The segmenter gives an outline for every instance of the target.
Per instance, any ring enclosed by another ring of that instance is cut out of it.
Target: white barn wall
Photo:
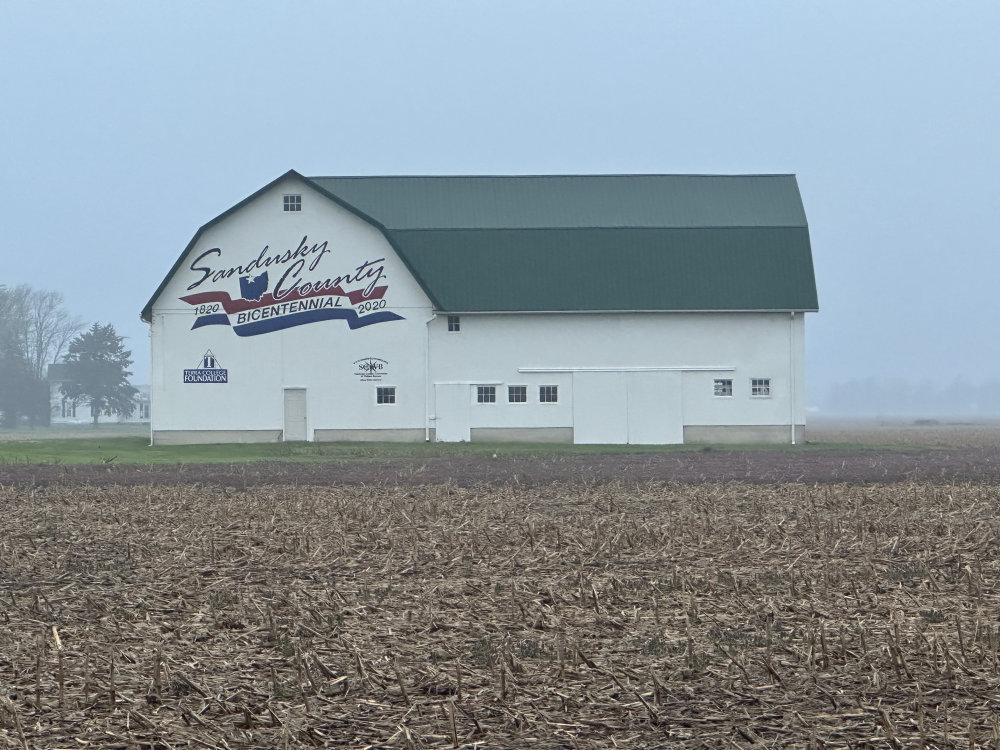
[[[409,428],[423,430],[426,408],[423,382],[426,322],[430,317],[430,302],[377,228],[298,182],[280,184],[203,232],[153,306],[152,336],[153,400],[152,426],[155,441],[171,441],[170,432],[213,430],[226,423],[226,440],[241,432],[265,431],[265,436],[236,435],[240,440],[273,439],[283,425],[284,388],[307,388],[308,430]],[[229,326],[213,325],[191,330],[196,312],[180,297],[202,291],[227,291],[234,299],[240,296],[238,276],[213,284],[208,281],[191,291],[187,287],[203,275],[190,269],[193,260],[210,248],[219,247],[223,252],[197,264],[223,268],[250,262],[266,244],[272,253],[296,248],[305,235],[311,244],[327,240],[331,252],[323,257],[313,277],[322,278],[346,274],[367,260],[384,259],[387,308],[405,318],[351,330],[345,320],[327,320],[248,337],[238,337]],[[182,370],[195,367],[209,349],[228,372],[229,383],[182,383]],[[371,356],[389,362],[380,382],[362,380],[353,362]],[[392,407],[375,405],[375,385],[395,385],[398,403]],[[288,191],[303,194],[303,212],[283,214],[281,196]]]
[[[683,371],[679,379],[662,375],[665,389],[678,384],[682,391],[681,416],[684,425],[763,426],[789,426],[789,432],[771,435],[791,439],[790,424],[804,425],[803,356],[803,316],[784,313],[588,313],[572,314],[462,315],[460,332],[448,333],[445,315],[431,323],[431,374],[433,381],[468,383],[471,428],[572,428],[574,423],[573,369],[671,369]],[[611,403],[619,397],[610,395],[606,415],[592,415],[589,421],[607,423],[608,440],[587,442],[615,442],[621,432],[622,410]],[[497,404],[476,404],[475,384],[497,384]],[[770,378],[772,395],[766,398],[750,397],[750,378]],[[528,404],[507,404],[507,385],[528,385]],[[559,385],[559,404],[538,404],[539,385]],[[713,396],[713,379],[732,378],[735,392],[731,398]],[[790,384],[799,383],[794,395]]]

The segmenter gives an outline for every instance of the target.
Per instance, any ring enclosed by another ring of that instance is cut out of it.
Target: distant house
[[[561,441],[579,443],[795,442],[803,440],[805,417],[805,314],[818,309],[808,225],[794,175],[621,175],[496,177],[305,177],[292,170],[203,226],[175,261],[141,313],[151,327],[153,411],[152,439],[157,444],[307,440]]]
[[[94,422],[90,401],[86,399],[73,400],[66,397],[61,391],[61,384],[67,381],[67,365],[60,363],[53,363],[47,367],[47,378],[49,385],[51,424],[86,424]],[[150,419],[150,385],[145,385],[134,386],[138,392],[135,398],[135,408],[131,415],[125,417],[115,414],[102,413],[98,417],[98,424],[135,423],[148,423]]]

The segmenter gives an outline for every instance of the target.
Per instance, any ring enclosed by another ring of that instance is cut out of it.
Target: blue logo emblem
[[[185,369],[183,372],[183,383],[228,383],[228,370],[221,367],[215,356],[211,350],[207,350],[201,360],[199,367],[191,369]]]

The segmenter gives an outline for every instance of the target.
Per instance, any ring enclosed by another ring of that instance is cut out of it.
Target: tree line
[[[51,419],[50,386],[46,377],[48,365],[62,362],[63,374],[60,388],[62,396],[75,403],[89,403],[94,424],[102,414],[130,415],[134,409],[136,390],[128,382],[133,357],[111,324],[94,323],[89,327],[65,308],[63,295],[59,292],[35,289],[23,283],[15,287],[0,286],[0,424],[9,428],[25,422],[31,425],[48,425]]]

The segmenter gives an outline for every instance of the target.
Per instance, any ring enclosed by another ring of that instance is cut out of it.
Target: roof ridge
[[[508,179],[530,178],[535,179],[583,178],[629,177],[684,177],[729,178],[786,177],[797,177],[796,173],[636,173],[594,173],[506,174],[424,174],[328,175],[308,176],[308,180],[333,179]]]
[[[708,224],[667,226],[659,225],[569,225],[547,226],[484,226],[450,227],[445,226],[397,227],[390,225],[384,225],[387,231],[397,231],[420,232],[425,231],[454,232],[486,231],[490,232],[505,231],[559,231],[574,230],[587,231],[595,229],[622,230],[647,230],[654,231],[695,229],[700,230],[763,229],[800,229],[809,227],[807,223],[793,224],[762,223],[733,225]]]

